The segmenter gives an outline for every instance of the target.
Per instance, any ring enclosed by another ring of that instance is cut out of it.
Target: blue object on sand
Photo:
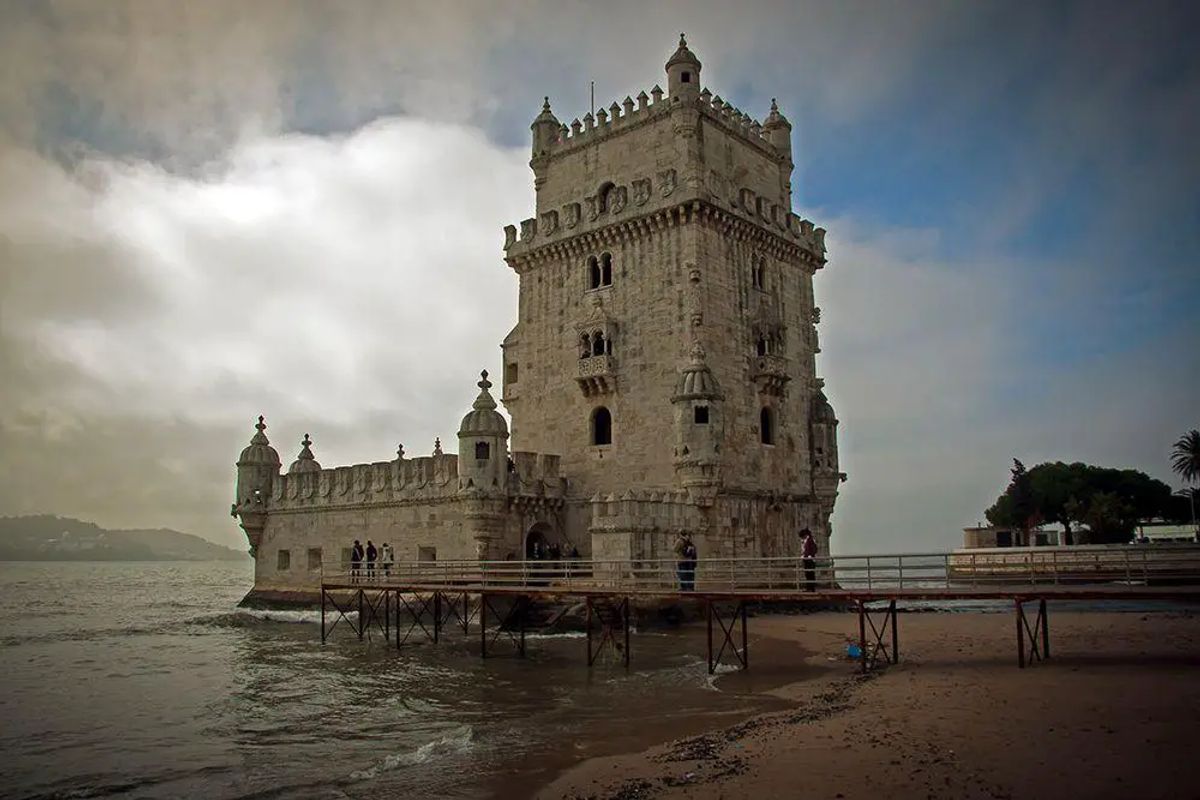
[[[852,659],[859,659],[862,655],[862,651],[859,645],[852,642],[847,644],[847,656]]]

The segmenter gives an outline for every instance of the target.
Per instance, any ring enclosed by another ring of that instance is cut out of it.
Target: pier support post
[[[480,617],[481,649],[481,658],[487,658],[487,634],[486,611],[487,604],[486,601],[486,595],[480,592],[480,609],[479,613]]]
[[[434,644],[439,643],[442,618],[441,606],[442,596],[440,592],[434,592]]]
[[[860,652],[861,672],[865,674],[869,670],[868,663],[867,645],[866,636],[866,613],[865,604],[861,599],[857,603],[859,616]]]
[[[326,643],[327,634],[326,631],[326,590],[324,586],[322,586],[321,593],[321,638],[322,644]]]
[[[708,662],[709,674],[714,674],[716,667],[720,662],[727,648],[731,650],[743,670],[748,668],[747,608],[745,601],[739,601],[730,613],[727,626],[719,609],[715,607],[711,599],[706,599],[707,616]],[[712,623],[715,618],[722,634],[722,643],[714,655],[712,643]],[[742,627],[741,636],[742,647],[740,651],[735,640],[735,629],[740,622]]]
[[[360,588],[358,591],[358,624],[357,628],[358,632],[358,637],[361,642],[363,638],[365,630],[364,609],[364,590]]]
[[[1045,598],[1038,599],[1038,610],[1032,627],[1030,627],[1024,608],[1024,601],[1020,598],[1015,599],[1018,653],[1018,666],[1022,669],[1036,661],[1049,659],[1049,641],[1047,608]],[[1026,634],[1028,638],[1028,648],[1026,644]]]
[[[866,607],[866,601],[860,600],[856,602],[859,614],[860,653],[861,671],[865,673],[874,668],[878,662],[879,653],[883,654],[885,663],[893,664],[898,663],[898,634],[896,600],[890,599],[886,608],[882,609],[883,617],[882,625],[876,626],[871,610]],[[885,641],[890,627],[890,647]],[[871,634],[871,641],[867,635],[868,628]]]

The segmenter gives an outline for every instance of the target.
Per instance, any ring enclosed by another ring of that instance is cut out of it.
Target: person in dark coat
[[[350,561],[350,572],[352,582],[357,582],[361,576],[361,563],[363,559],[363,549],[361,543],[355,539],[351,552]]]
[[[372,541],[368,540],[366,549],[367,575],[368,579],[374,579],[375,575],[375,563],[378,557],[378,552]]]
[[[810,529],[806,527],[800,532],[802,561],[805,577],[805,591],[815,591],[816,585],[816,558],[818,551],[818,545]]]

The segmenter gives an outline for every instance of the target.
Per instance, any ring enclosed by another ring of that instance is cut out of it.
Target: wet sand
[[[751,673],[725,676],[718,684],[724,691],[763,691],[777,697],[788,706],[698,735],[688,731],[673,732],[674,741],[633,752],[628,741],[608,743],[627,754],[592,758],[570,769],[540,791],[537,797],[630,800],[637,798],[879,798],[1175,798],[1199,796],[1193,755],[1200,707],[1200,612],[1112,613],[1057,612],[1051,607],[1051,660],[1021,671],[1016,664],[1015,624],[1013,614],[919,613],[899,615],[901,663],[864,677],[845,657],[845,641],[857,637],[857,616],[850,613],[760,617],[751,619]],[[798,679],[778,680],[798,663]]]

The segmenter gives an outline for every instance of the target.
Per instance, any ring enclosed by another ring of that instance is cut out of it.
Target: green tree
[[[1010,482],[1004,494],[984,513],[990,523],[999,527],[1015,528],[1023,533],[1027,539],[1029,530],[1039,524],[1041,520],[1030,476],[1022,462],[1014,457]]]

